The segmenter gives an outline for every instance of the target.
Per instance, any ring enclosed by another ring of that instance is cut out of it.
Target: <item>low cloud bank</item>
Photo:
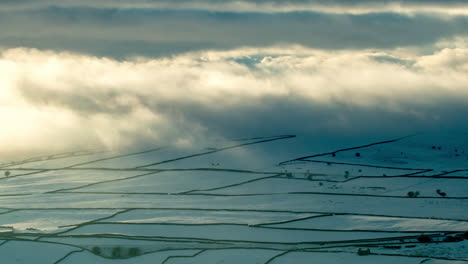
[[[4,159],[36,153],[50,153],[64,150],[110,148],[114,149],[145,146],[172,145],[183,147],[200,146],[213,139],[283,134],[348,136],[385,135],[399,135],[430,130],[467,130],[466,115],[468,111],[468,47],[462,38],[451,47],[445,47],[430,55],[421,56],[408,50],[329,51],[309,49],[301,46],[242,48],[231,50],[194,52],[159,59],[137,58],[122,61],[79,54],[22,48],[4,50],[0,55],[0,118],[2,125],[0,132],[0,158]]]

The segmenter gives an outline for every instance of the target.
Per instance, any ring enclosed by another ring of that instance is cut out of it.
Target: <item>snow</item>
[[[21,233],[25,232],[40,233],[47,233],[67,230],[72,227],[71,225],[78,224],[108,216],[114,214],[117,210],[97,210],[89,211],[85,214],[79,210],[72,210],[68,211],[64,210],[57,211],[53,210],[23,210],[19,211],[15,211],[0,215],[0,225],[6,227],[13,228],[13,232],[17,232]]]
[[[120,179],[139,174],[138,172],[120,171],[93,171],[81,170],[77,171],[71,170],[66,171],[62,170],[52,170],[34,174],[22,176],[6,178],[0,183],[0,192],[5,195],[10,194],[22,194],[41,193],[77,187],[97,182]]]
[[[26,159],[13,164],[2,164],[0,182],[0,263],[102,263],[277,263],[391,263],[468,264],[468,241],[442,242],[449,238],[461,238],[468,229],[468,155],[468,143],[464,134],[422,134],[387,143],[375,144],[355,149],[348,148],[371,143],[365,139],[344,143],[338,139],[332,142],[314,139],[276,137],[231,141],[214,140],[200,149],[165,146],[127,152],[77,153],[64,155],[45,154],[41,159]],[[420,243],[417,239],[421,232],[434,237],[433,243]],[[356,255],[357,249],[367,245],[373,254],[367,256]],[[112,258],[112,251],[118,247],[124,255]],[[420,192],[418,197],[408,198],[409,191]],[[277,139],[269,142],[259,142],[265,139]],[[7,169],[10,173],[8,178],[4,173]],[[239,146],[243,143],[255,144]]]
[[[197,190],[210,189],[257,179],[273,175],[261,174],[243,173],[220,171],[166,171],[137,178],[110,183],[100,184],[78,189],[77,191],[92,192],[131,192],[136,189],[137,189],[139,193],[176,193]]]
[[[8,242],[0,246],[0,258],[2,263],[15,264],[45,263],[54,263],[65,255],[70,252],[79,249],[74,247],[64,245],[47,243],[39,243],[31,241],[8,241]]]
[[[419,219],[387,217],[366,216],[352,215],[337,215],[333,216],[320,217],[285,223],[266,226],[287,228],[310,229],[348,230],[369,230],[392,231],[404,232],[407,231],[424,231],[428,232],[435,231],[461,231],[468,230],[468,222],[464,221],[437,220],[433,219]]]
[[[66,235],[84,235],[109,234],[142,237],[160,237],[164,238],[169,237],[177,239],[193,238],[209,240],[236,241],[250,241],[277,243],[299,243],[314,242],[337,241],[365,239],[371,239],[385,237],[398,237],[412,235],[411,233],[389,233],[367,232],[344,232],[322,231],[294,230],[272,229],[268,228],[221,224],[193,225],[134,225],[112,224],[91,224],[67,232]]]
[[[305,218],[306,217],[318,216],[321,214],[305,213],[293,213],[271,212],[234,211],[217,211],[195,210],[161,210],[139,209],[123,213],[103,221],[117,223],[164,223],[187,224],[218,224],[222,223],[255,225],[274,222],[279,222]]]
[[[460,208],[466,208],[468,204],[467,199],[417,198],[396,198],[355,196],[339,195],[311,194],[282,194],[251,196],[234,196],[176,195],[112,194],[96,194],[78,193],[71,195],[67,193],[51,193],[46,195],[31,195],[14,197],[8,196],[0,197],[0,202],[7,208],[22,208],[26,209],[51,208],[111,208],[131,208],[146,209],[150,208],[209,209],[264,210],[321,213],[347,213],[395,216],[422,217],[441,217],[451,219],[461,219],[468,220],[468,214]]]
[[[318,192],[344,194],[386,195],[391,196],[407,196],[408,191],[416,191],[420,192],[420,196],[437,198],[441,197],[436,191],[439,189],[447,194],[447,197],[468,197],[467,188],[468,190],[468,181],[461,179],[448,179],[426,178],[415,177],[407,178],[378,178],[374,179],[360,178],[340,183],[316,180],[312,181],[302,178],[288,178],[282,177],[265,179],[241,185],[210,191],[199,191],[195,193],[228,194],[256,194],[279,193],[304,192]]]
[[[235,264],[241,263],[246,264],[262,264],[279,252],[271,250],[251,249],[224,249],[222,250],[208,250],[203,252],[192,258],[174,258],[165,263],[172,264],[178,264],[201,263],[212,263]]]
[[[371,264],[379,263],[380,264],[394,264],[398,263],[405,264],[418,264],[426,258],[416,257],[386,256],[372,255],[364,256],[360,256],[355,253],[345,253],[301,252],[292,252],[275,259],[269,263],[276,264],[286,263],[303,264],[315,263],[326,264],[339,264],[348,263]],[[467,263],[465,262],[436,260],[439,262],[433,262],[431,263],[444,264],[456,264]],[[427,264],[432,262],[423,262]]]
[[[93,254],[87,251],[82,252],[74,254],[64,260],[59,264],[80,264],[84,263],[91,264],[97,263],[95,264],[148,264],[161,263],[167,258],[171,256],[191,256],[199,252],[199,250],[169,250],[171,251],[166,251],[147,254],[126,259],[112,259],[100,257]]]

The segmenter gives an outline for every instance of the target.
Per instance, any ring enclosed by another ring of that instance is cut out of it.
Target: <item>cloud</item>
[[[155,145],[172,145],[195,146],[202,145],[214,138],[225,138],[282,134],[317,135],[396,135],[438,129],[467,130],[465,114],[468,110],[468,47],[465,40],[459,40],[459,46],[440,49],[433,54],[422,56],[407,50],[373,50],[335,51],[311,49],[301,46],[277,46],[257,48],[243,48],[220,51],[191,52],[170,57],[117,60],[74,53],[20,48],[4,50],[0,56],[0,118],[3,122],[0,132],[0,155],[5,158],[35,152],[49,153],[53,151],[88,148],[119,148]]]
[[[442,15],[468,15],[468,6],[465,0],[407,0],[401,1],[371,0],[292,0],[285,1],[281,0],[200,0],[196,1],[188,0],[136,0],[132,1],[106,0],[97,1],[85,0],[64,1],[56,0],[19,0],[15,1],[1,1],[0,8],[6,10],[12,10],[42,8],[52,7],[50,6],[69,8],[94,8],[143,9],[199,10],[223,12],[266,12],[264,13],[307,11],[317,12],[347,14],[357,14],[380,13],[388,12],[412,14],[419,13],[434,13]]]
[[[107,8],[77,8],[50,7],[39,9],[29,9],[10,11],[0,11],[0,43],[5,47],[30,47],[42,49],[69,50],[101,56],[109,56],[121,59],[133,56],[146,56],[155,57],[191,51],[213,49],[232,49],[244,46],[263,46],[295,44],[322,49],[364,49],[375,48],[379,49],[411,46],[428,47],[443,39],[451,39],[458,36],[466,36],[468,32],[468,16],[457,16],[443,17],[426,14],[409,15],[398,13],[377,13],[356,15],[309,12],[264,13],[260,12],[215,12],[204,10],[129,9]]]

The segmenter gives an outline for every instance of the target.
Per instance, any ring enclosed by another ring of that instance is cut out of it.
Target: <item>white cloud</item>
[[[431,55],[422,56],[409,52],[387,50],[335,51],[314,50],[298,46],[283,47],[243,48],[233,50],[195,52],[157,59],[137,58],[121,61],[72,53],[47,51],[22,48],[4,50],[0,56],[0,116],[3,126],[0,132],[0,155],[5,158],[32,152],[50,152],[80,148],[116,148],[140,145],[166,145],[177,144],[185,146],[202,144],[206,138],[240,135],[253,132],[275,134],[285,132],[313,133],[320,131],[352,132],[357,129],[382,132],[386,129],[401,125],[400,131],[414,131],[422,127],[446,125],[465,130],[467,125],[457,123],[465,118],[459,109],[468,110],[468,48],[463,46],[444,48]],[[403,116],[406,120],[398,123]]]

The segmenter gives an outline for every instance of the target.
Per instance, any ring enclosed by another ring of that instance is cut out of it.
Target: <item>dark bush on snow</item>
[[[431,237],[430,237],[426,235],[421,235],[417,237],[418,242],[423,243],[427,243],[432,242],[432,241]]]
[[[92,253],[96,255],[100,255],[101,254],[101,250],[98,246],[94,246],[91,251],[92,251]]]
[[[132,257],[140,255],[141,253],[140,249],[135,247],[136,248],[130,248],[128,253],[130,257],[131,255]]]
[[[443,197],[446,197],[446,193],[441,191],[442,190],[438,189],[436,190],[437,194],[438,194]]]
[[[460,234],[456,234],[454,237],[458,239],[458,241],[462,241],[466,239],[467,239],[464,235],[463,233],[458,233]]]
[[[463,238],[455,236],[448,236],[442,241],[447,242],[458,242],[463,241]]]
[[[112,251],[112,257],[114,258],[118,258],[122,257],[122,249],[118,246],[117,246],[113,248]]]
[[[359,248],[357,253],[359,256],[363,256],[370,255],[371,253],[370,249],[366,248],[368,249],[365,249]]]

